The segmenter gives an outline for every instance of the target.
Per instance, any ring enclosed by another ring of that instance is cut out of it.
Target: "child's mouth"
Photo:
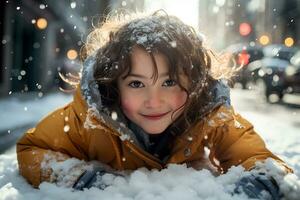
[[[165,113],[156,114],[152,114],[146,115],[142,114],[142,116],[148,119],[153,120],[158,120],[162,118],[167,115],[170,111],[169,111]]]

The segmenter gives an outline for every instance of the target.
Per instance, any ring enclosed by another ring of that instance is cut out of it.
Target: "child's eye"
[[[128,84],[128,85],[133,88],[140,88],[144,87],[144,84],[142,82],[138,81],[133,81]]]
[[[163,83],[163,86],[170,87],[177,85],[177,82],[175,80],[169,79],[167,80]]]

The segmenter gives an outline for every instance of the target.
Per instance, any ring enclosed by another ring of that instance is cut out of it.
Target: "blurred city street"
[[[231,103],[236,112],[252,123],[255,129],[264,140],[268,148],[282,159],[293,169],[295,174],[284,177],[283,186],[290,199],[298,200],[300,195],[300,133],[300,0],[190,0],[186,1],[164,0],[42,0],[26,0],[22,1],[4,0],[0,2],[0,33],[1,37],[0,60],[0,200],[21,199],[75,199],[141,199],[241,199],[232,197],[228,191],[243,169],[235,168],[227,174],[216,177],[204,170],[192,171],[184,166],[172,166],[163,170],[161,174],[154,170],[139,169],[126,178],[118,180],[108,176],[113,186],[107,190],[92,190],[77,193],[50,183],[42,183],[38,191],[33,189],[19,173],[16,150],[16,142],[23,134],[56,108],[62,107],[72,101],[72,87],[69,83],[76,85],[79,81],[83,63],[89,54],[86,46],[89,35],[93,29],[104,22],[107,16],[121,15],[125,18],[129,12],[143,12],[152,13],[156,11],[175,16],[193,28],[196,34],[194,38],[201,43],[201,51],[211,54],[212,63],[210,75],[215,71],[226,72],[230,70],[236,72],[228,81],[231,91]],[[106,41],[100,44],[98,40],[93,41],[96,50],[106,45]],[[179,48],[175,41],[170,41],[171,48]],[[178,190],[177,183],[183,183]],[[120,68],[117,62],[116,69]],[[227,76],[221,73],[222,78]]]

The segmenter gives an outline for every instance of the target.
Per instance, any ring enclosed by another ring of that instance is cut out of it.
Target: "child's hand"
[[[88,188],[94,187],[98,187],[96,188],[103,189],[107,187],[107,186],[102,180],[102,176],[107,173],[110,173],[116,175],[121,175],[120,173],[116,173],[109,171],[109,172],[103,168],[98,166],[96,167],[95,167],[91,170],[86,170],[77,180],[73,186],[74,189],[77,190],[82,190],[85,188],[90,189]]]
[[[273,179],[269,179],[266,175],[252,175],[241,178],[236,184],[235,183],[236,187],[234,193],[238,194],[242,192],[244,192],[249,198],[262,199],[279,200],[281,197],[279,192],[279,188],[276,183],[277,182]]]

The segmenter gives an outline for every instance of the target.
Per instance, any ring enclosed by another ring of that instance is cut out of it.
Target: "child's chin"
[[[144,131],[151,135],[154,135],[163,133],[165,129],[161,128],[163,129],[156,129],[150,128],[148,129],[144,129]]]

